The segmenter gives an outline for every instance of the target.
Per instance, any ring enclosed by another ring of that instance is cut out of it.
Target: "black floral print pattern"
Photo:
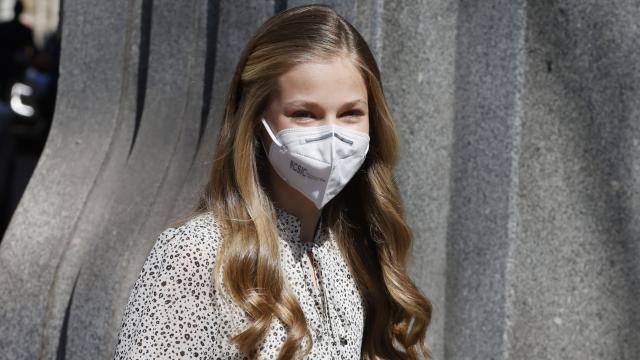
[[[132,289],[125,309],[113,359],[248,359],[228,339],[247,325],[248,317],[226,296],[212,285],[211,274],[221,240],[221,232],[213,216],[209,213],[198,215],[179,227],[165,229],[154,244]],[[312,351],[305,359],[360,359],[365,314],[363,301],[348,267],[329,229],[320,225],[313,242],[300,241],[300,221],[296,216],[276,207],[281,260],[288,283],[298,298],[311,331],[313,343]],[[274,317],[268,332],[258,347],[258,359],[275,359],[287,332],[281,321]],[[318,287],[315,286],[308,266],[312,260],[317,269]]]

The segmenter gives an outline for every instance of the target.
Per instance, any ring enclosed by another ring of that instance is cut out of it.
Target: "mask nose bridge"
[[[345,137],[340,135],[336,132],[334,132],[333,135],[340,140],[345,143],[350,144],[348,145],[353,145],[353,141]]]
[[[305,143],[309,143],[318,141],[326,139],[332,136],[332,134],[325,134],[323,135],[318,136],[311,138],[306,138],[304,139]]]
[[[331,132],[326,134],[311,138],[306,138],[304,139],[305,143],[309,143],[326,139],[330,137],[332,137],[336,138],[345,143],[349,145],[353,145],[354,141],[342,135],[338,134],[337,130],[336,132],[337,127],[335,125],[331,125]]]

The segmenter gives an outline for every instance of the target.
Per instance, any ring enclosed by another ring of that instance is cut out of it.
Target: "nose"
[[[337,114],[331,114],[327,113],[324,120],[325,120],[325,125],[339,125],[339,122],[337,118]]]

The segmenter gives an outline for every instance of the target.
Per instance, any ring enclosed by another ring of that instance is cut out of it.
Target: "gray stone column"
[[[415,239],[410,266],[411,277],[435,306],[428,339],[435,359],[635,359],[640,351],[640,170],[640,6],[636,0],[542,1],[355,0],[327,2],[356,26],[370,44],[382,71],[384,88],[401,137],[401,159],[395,173]],[[302,0],[246,1],[67,0],[63,2],[62,51],[59,89],[55,117],[47,145],[0,246],[0,353],[8,358],[111,358],[128,294],[160,230],[192,209],[208,174],[227,87],[242,47],[258,26],[277,11],[311,2]]]
[[[603,359],[636,359],[640,353],[640,180],[640,27],[640,4],[636,1],[531,1],[528,5],[525,80],[522,86],[522,113],[520,151],[518,159],[519,185],[514,194],[518,199],[519,224],[509,260],[508,287],[507,358]]]

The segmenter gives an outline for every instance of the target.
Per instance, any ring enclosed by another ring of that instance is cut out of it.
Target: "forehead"
[[[367,99],[367,90],[365,82],[360,72],[350,59],[343,57],[336,57],[331,60],[324,62],[308,62],[296,65],[277,78],[278,92],[278,96],[282,102],[300,98],[310,99],[314,99],[315,101],[348,99],[360,97]]]

